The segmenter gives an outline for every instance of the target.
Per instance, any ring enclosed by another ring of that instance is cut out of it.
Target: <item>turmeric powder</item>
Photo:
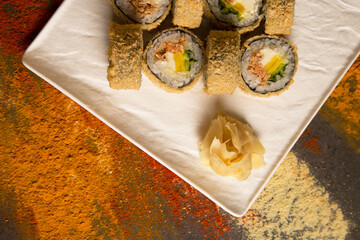
[[[335,128],[338,132],[342,133],[342,136],[346,139],[350,146],[358,152],[360,152],[360,106],[359,102],[360,96],[360,56],[357,59],[343,78],[340,83],[335,89],[318,113],[331,123],[332,123]]]

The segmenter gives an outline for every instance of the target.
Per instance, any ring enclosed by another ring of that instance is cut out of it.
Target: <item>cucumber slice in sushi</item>
[[[207,0],[207,7],[205,10],[205,12],[215,24],[219,27],[224,27],[228,26],[235,27],[239,29],[240,33],[248,32],[253,30],[258,27],[264,15],[263,12],[263,7],[264,5],[262,0]]]
[[[286,39],[280,37],[267,35],[261,35],[248,39],[245,43],[240,55],[241,57],[241,76],[243,80],[241,83],[241,89],[248,93],[264,96],[277,95],[289,87],[293,82],[293,77],[297,68],[298,57],[296,51],[297,49],[295,45]]]
[[[176,28],[172,29],[166,30],[155,36],[149,43],[143,54],[143,70],[146,76],[157,86],[168,92],[180,93],[189,90],[196,84],[200,77],[203,69],[203,63],[204,53],[202,43],[196,36],[189,31],[181,28]]]

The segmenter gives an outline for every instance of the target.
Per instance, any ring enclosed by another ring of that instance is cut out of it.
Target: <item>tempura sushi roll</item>
[[[232,94],[239,85],[240,81],[240,33],[237,31],[211,30],[207,40],[207,64],[205,78],[205,83],[204,92],[210,95],[215,94]]]
[[[109,0],[112,7],[114,13],[122,20],[128,23],[137,23],[141,24],[144,30],[150,30],[155,28],[159,26],[160,24],[166,17],[170,11],[171,7],[171,0]]]
[[[213,22],[213,24],[215,19],[215,26],[223,28],[229,26],[237,27],[241,33],[248,32],[253,30],[258,27],[263,17],[263,0],[206,0],[208,4],[206,11],[207,14]]]
[[[292,26],[293,25],[294,11],[295,0],[267,0],[267,4],[265,15],[265,33],[272,35],[290,35]]]
[[[142,30],[141,25],[137,24],[121,25],[111,21],[109,32],[109,49],[108,53],[109,57],[109,64],[107,77],[111,88],[118,89],[139,89],[141,84],[141,60],[143,44],[142,37]]]
[[[184,27],[192,29],[197,28],[200,26],[202,20],[204,4],[203,0],[174,0],[173,5],[173,24],[180,27]]]
[[[265,96],[277,95],[289,87],[293,82],[293,77],[297,68],[298,57],[296,51],[297,49],[295,45],[286,39],[280,37],[265,35],[260,35],[247,40],[244,44],[241,55],[241,76],[243,80],[241,83],[241,87],[245,92],[261,96]]]
[[[203,66],[203,49],[201,41],[197,37],[187,30],[180,28],[175,28],[164,31],[153,38],[148,45],[143,55],[143,70],[147,77],[157,86],[168,92],[180,93],[190,89],[197,83],[202,72]]]

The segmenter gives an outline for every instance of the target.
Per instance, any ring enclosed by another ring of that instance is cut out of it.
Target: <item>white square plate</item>
[[[227,211],[236,216],[242,216],[249,208],[288,152],[335,87],[350,65],[359,54],[360,40],[360,0],[327,1],[297,0],[292,35],[288,38],[298,46],[299,64],[294,83],[288,90],[279,96],[268,98],[259,98],[247,95],[237,89],[233,95],[209,96],[202,92],[202,80],[191,90],[182,94],[167,93],[155,86],[144,76],[140,91],[118,91],[108,87],[107,74],[108,27],[112,14],[108,1],[100,0],[66,0],[23,55],[24,65],[78,103],[111,127],[193,186]],[[198,142],[202,139],[212,119],[219,110],[249,123],[266,149],[264,168],[254,171],[246,181],[240,182],[233,178],[219,176],[210,169],[202,166],[199,160]]]

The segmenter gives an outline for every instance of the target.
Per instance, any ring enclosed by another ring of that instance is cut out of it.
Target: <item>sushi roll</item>
[[[191,29],[198,28],[200,25],[202,20],[204,4],[203,0],[174,0],[173,7],[173,24],[180,27],[186,27]]]
[[[294,11],[295,0],[268,0],[266,5],[267,5],[266,9],[265,18],[265,33],[271,35],[290,35],[292,26],[293,25]]]
[[[112,7],[113,11],[119,18],[127,23],[137,23],[142,24],[143,30],[150,30],[155,28],[159,26],[160,24],[166,17],[170,11],[171,7],[171,0],[109,0]]]
[[[143,70],[146,76],[157,86],[168,92],[180,93],[190,89],[196,84],[200,77],[203,69],[203,47],[201,42],[197,37],[187,30],[180,28],[175,28],[173,29],[166,30],[155,36],[149,43],[143,54]]]
[[[205,10],[206,15],[211,19],[215,26],[223,28],[228,26],[235,27],[239,29],[240,33],[243,33],[251,31],[258,27],[264,15],[263,12],[263,7],[264,5],[262,0],[206,0],[208,4]]]
[[[205,83],[204,92],[209,95],[216,94],[232,94],[239,85],[240,79],[240,34],[238,31],[210,30],[207,40],[206,48],[207,64],[205,78]]]
[[[121,25],[111,21],[109,28],[109,49],[108,53],[109,57],[109,63],[107,73],[107,78],[109,82],[109,86],[114,89],[130,89],[139,90],[141,83],[141,61],[143,44],[142,37],[142,29],[140,24],[129,24]]]
[[[293,77],[297,68],[298,57],[296,51],[297,49],[295,45],[286,39],[280,37],[265,35],[261,35],[249,39],[245,42],[240,57],[241,55],[241,75],[242,79],[240,87],[247,93],[265,97],[279,94],[289,87],[293,82]]]

